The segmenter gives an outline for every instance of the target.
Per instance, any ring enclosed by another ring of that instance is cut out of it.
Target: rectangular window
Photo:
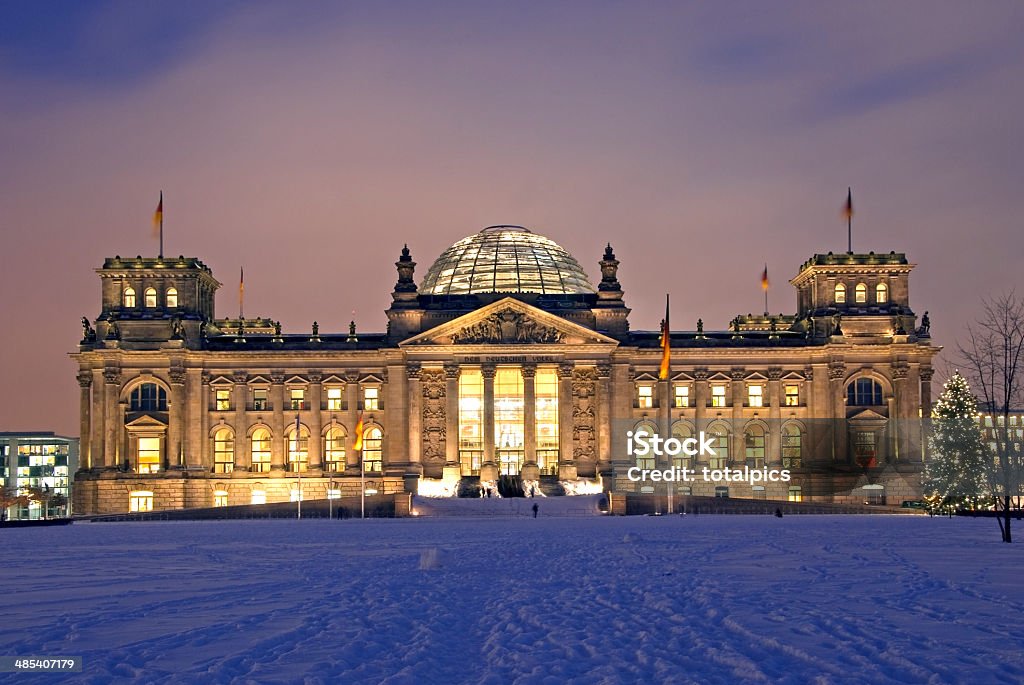
[[[676,385],[674,389],[674,406],[677,408],[685,408],[690,406],[689,398],[690,396],[690,389],[688,385]]]
[[[342,387],[329,387],[327,390],[327,409],[330,411],[340,411],[344,409],[343,404],[342,391]]]
[[[231,389],[216,389],[215,393],[216,401],[216,409],[219,411],[226,411],[231,409]]]
[[[132,491],[130,494],[130,505],[129,510],[136,513],[145,512],[153,511],[153,493],[150,491]]]
[[[216,491],[214,494],[214,500],[213,507],[224,507],[228,506],[228,493],[224,491]]]
[[[290,409],[295,410],[305,409],[304,402],[305,393],[303,388],[290,388]]]
[[[478,475],[483,453],[483,379],[480,371],[473,369],[462,369],[459,376],[459,454],[463,475]]]
[[[264,473],[270,471],[271,455],[271,437],[269,431],[263,428],[255,430],[251,438],[251,471],[257,473]]]
[[[727,407],[726,398],[726,385],[711,385],[712,395],[712,400],[711,407]]]
[[[536,428],[536,458],[541,475],[557,475],[559,448],[558,404],[558,381],[556,369],[538,369],[534,378],[536,404],[535,408]]]
[[[378,411],[380,407],[379,389],[375,387],[364,388],[363,394],[365,411]]]
[[[748,405],[751,407],[760,407],[764,406],[763,401],[763,385],[750,385],[748,388]]]
[[[253,409],[256,411],[264,411],[269,409],[268,394],[268,390],[265,388],[253,388]]]
[[[496,372],[494,382],[494,424],[495,454],[500,475],[518,475],[523,465],[525,433],[524,424],[525,417],[524,382],[520,368],[498,368]]]
[[[799,406],[800,402],[800,398],[799,385],[793,384],[787,384],[785,387],[785,406]]]
[[[264,490],[254,490],[251,493],[250,504],[266,504],[266,494]]]
[[[140,437],[138,440],[138,473],[156,473],[160,471],[161,453],[161,439],[158,437]]]
[[[715,498],[729,498],[729,486],[715,486]]]
[[[802,490],[801,486],[790,486],[788,490],[788,501],[793,502],[802,502]]]
[[[644,409],[653,408],[653,386],[649,385],[640,385],[637,389],[637,407]]]
[[[766,490],[764,486],[752,486],[752,493],[753,499],[764,500],[766,499]]]

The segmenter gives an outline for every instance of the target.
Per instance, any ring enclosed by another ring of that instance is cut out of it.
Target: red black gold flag
[[[669,378],[671,353],[670,348],[669,300],[669,296],[666,294],[666,308],[665,317],[662,323],[661,341],[662,355],[658,378],[663,380]]]

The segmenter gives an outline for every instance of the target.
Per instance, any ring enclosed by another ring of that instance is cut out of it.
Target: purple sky
[[[316,318],[324,332],[343,330],[354,308],[360,330],[383,331],[398,252],[407,241],[418,264],[417,281],[444,247],[490,223],[523,223],[572,251],[593,279],[606,240],[615,247],[634,329],[656,329],[666,291],[673,295],[673,328],[693,329],[698,315],[712,328],[724,328],[733,314],[762,310],[760,273],[768,262],[772,311],[794,311],[796,296],[786,282],[812,252],[845,251],[846,230],[839,214],[848,184],[854,188],[854,250],[903,251],[919,266],[911,280],[911,304],[919,314],[930,309],[936,343],[952,347],[984,294],[1016,286],[1024,253],[1021,219],[1024,142],[1020,124],[1024,101],[1024,5],[1015,2],[919,3],[457,3],[5,3],[0,9],[0,284],[7,327],[0,360],[0,430],[45,429],[77,435],[76,368],[66,356],[80,339],[80,317],[99,313],[99,281],[93,271],[107,255],[155,255],[149,222],[160,189],[165,190],[166,254],[200,256],[223,283],[218,314],[236,313],[238,266],[246,267],[246,315],[280,318],[286,331],[306,331]]]

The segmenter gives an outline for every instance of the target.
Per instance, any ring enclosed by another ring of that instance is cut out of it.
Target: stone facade
[[[303,499],[358,495],[362,481],[375,493],[415,492],[423,480],[503,472],[595,479],[614,492],[649,491],[624,477],[636,460],[627,455],[627,431],[646,425],[665,435],[716,434],[725,466],[789,467],[793,482],[765,484],[765,490],[729,483],[728,496],[849,502],[881,497],[891,503],[920,497],[923,415],[930,413],[933,346],[927,320],[919,321],[909,304],[909,273],[913,267],[901,253],[814,255],[793,279],[798,307],[790,316],[737,316],[726,331],[671,331],[672,364],[668,379],[659,379],[660,333],[630,330],[614,253],[609,245],[599,263],[602,277],[597,287],[581,286],[583,271],[562,292],[550,292],[544,270],[535,282],[520,273],[512,290],[457,292],[452,277],[442,295],[416,288],[412,255],[403,249],[386,333],[320,333],[284,333],[272,319],[217,319],[212,304],[219,283],[199,259],[108,258],[101,269],[102,309],[96,320],[83,320],[83,338],[76,352],[81,406],[81,468],[76,476],[75,511],[103,513],[290,500],[301,486]],[[496,227],[477,234],[520,245],[510,267],[499,253],[487,266],[494,283],[507,283],[528,248],[558,246],[523,229]],[[698,481],[675,491],[713,496],[717,484]],[[436,266],[428,276],[434,284],[450,273]],[[363,428],[362,451],[356,451],[356,425]],[[700,468],[709,462],[702,457],[681,465]]]

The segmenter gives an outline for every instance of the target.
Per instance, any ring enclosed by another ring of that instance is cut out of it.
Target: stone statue
[[[312,322],[312,335],[316,338],[319,334],[319,325],[317,321]]]
[[[832,335],[835,336],[844,336],[843,332],[841,328],[841,322],[842,314],[837,312],[832,317],[832,328],[833,326]]]
[[[776,334],[777,332],[777,319],[773,316],[770,321],[770,333],[772,334]]]
[[[207,321],[203,320],[200,324],[199,332],[199,336],[201,340],[207,339],[208,335],[208,325]]]
[[[737,315],[737,317],[733,319],[731,323],[732,325],[732,329],[734,333],[740,333],[740,328],[741,324],[740,319]]]
[[[108,328],[106,338],[108,340],[118,340],[120,336],[119,328],[112,313],[108,315],[107,320]]]
[[[929,312],[926,310],[921,319],[921,325],[919,329],[919,332],[922,337],[930,337],[930,323]]]
[[[702,320],[700,317],[697,322],[697,331],[698,335],[703,334],[704,329],[704,325]]]
[[[83,341],[92,342],[96,340],[96,332],[92,327],[87,317],[83,316],[81,321],[83,326]]]
[[[274,333],[275,337],[280,337],[281,335],[281,331],[282,329],[280,321],[275,321],[274,324]]]
[[[175,316],[171,322],[171,340],[180,340],[184,338],[184,332],[182,323],[180,317]]]

